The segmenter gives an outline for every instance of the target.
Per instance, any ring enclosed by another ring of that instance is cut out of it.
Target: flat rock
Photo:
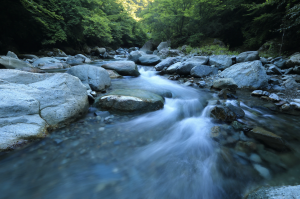
[[[100,108],[107,110],[126,112],[136,112],[134,111],[143,112],[154,111],[163,108],[164,104],[164,99],[160,96],[151,92],[142,90],[137,90],[133,89],[131,90],[114,90],[106,95],[105,95],[101,97],[96,100],[95,105]]]
[[[67,73],[77,77],[85,84],[88,84],[92,90],[97,91],[105,91],[111,84],[111,80],[109,75],[107,71],[104,69],[103,68],[91,65],[78,65],[71,68],[67,71]]]
[[[247,133],[248,136],[259,140],[263,142],[267,145],[273,148],[279,149],[283,149],[286,147],[284,142],[281,137],[260,127],[255,127],[255,128],[248,132]]]
[[[138,70],[137,65],[132,61],[114,61],[116,62],[111,62],[107,64],[100,66],[106,69],[114,70],[118,73],[123,76],[139,76],[140,74]]]
[[[0,145],[0,149],[5,149],[12,146],[12,145],[27,139],[38,137],[44,137],[47,129],[59,127],[64,124],[69,123],[84,115],[88,110],[89,103],[85,87],[78,78],[68,74],[62,73],[52,74],[48,73],[44,74],[32,73],[15,70],[7,70],[3,69],[0,74]]]

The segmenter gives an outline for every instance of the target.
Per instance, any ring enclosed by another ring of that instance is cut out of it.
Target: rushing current
[[[246,189],[254,184],[262,183],[263,179],[253,174],[254,170],[251,162],[233,155],[229,149],[225,149],[210,138],[209,134],[212,127],[219,124],[214,123],[209,116],[209,102],[217,97],[208,91],[181,85],[177,82],[169,80],[157,74],[152,67],[138,66],[141,76],[136,78],[126,77],[122,79],[112,80],[112,89],[139,89],[173,94],[171,98],[165,98],[165,104],[163,109],[153,112],[142,114],[113,114],[105,118],[96,117],[91,113],[87,114],[84,118],[68,126],[50,133],[46,138],[32,143],[18,150],[0,155],[0,198],[45,199],[80,199],[84,198],[119,199],[226,199],[241,198]],[[285,122],[285,118],[280,118],[262,110],[255,110],[242,103],[242,107],[245,111],[248,119],[262,124],[274,120]],[[93,64],[100,66],[104,62],[97,62]],[[275,172],[284,172],[279,169]],[[234,103],[230,101],[226,103]]]

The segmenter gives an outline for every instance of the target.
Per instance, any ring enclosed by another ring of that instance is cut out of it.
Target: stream
[[[92,110],[82,119],[66,127],[51,132],[46,138],[31,143],[24,147],[11,152],[0,152],[0,198],[45,199],[79,199],[83,198],[128,199],[234,199],[242,198],[245,191],[258,185],[267,184],[281,185],[286,183],[298,184],[300,180],[295,176],[300,176],[300,147],[299,143],[300,135],[299,116],[284,115],[269,111],[260,107],[261,100],[250,96],[247,92],[239,91],[237,95],[246,114],[243,122],[263,127],[283,137],[293,149],[289,151],[280,152],[261,149],[262,153],[252,153],[248,156],[235,151],[233,142],[224,144],[214,141],[210,136],[211,127],[224,125],[231,130],[232,126],[215,122],[209,117],[210,103],[218,99],[217,95],[209,90],[183,86],[176,81],[172,81],[163,76],[159,76],[153,67],[139,66],[140,76],[136,78],[128,77],[112,80],[112,85],[110,89],[139,89],[173,94],[171,98],[165,98],[165,104],[163,109],[153,112],[142,114],[123,114],[113,113],[95,117]],[[234,141],[247,139],[242,133],[234,132],[230,136]],[[262,156],[268,152],[274,154],[270,159]],[[95,62],[94,65],[101,66],[105,62]],[[228,99],[226,103],[236,103]]]

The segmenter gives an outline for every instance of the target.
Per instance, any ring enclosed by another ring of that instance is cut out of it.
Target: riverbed
[[[28,199],[39,198],[48,199],[52,198],[65,199],[83,198],[134,199],[155,199],[159,198],[170,199],[227,199],[242,198],[247,191],[254,187],[267,184],[281,185],[286,183],[293,184],[298,184],[300,151],[299,143],[300,137],[299,116],[286,115],[270,111],[262,106],[263,102],[259,99],[251,96],[248,91],[237,91],[239,103],[247,115],[240,121],[250,126],[259,126],[275,132],[286,140],[291,150],[281,152],[264,150],[274,155],[269,159],[263,158],[261,154],[252,153],[246,156],[234,150],[234,145],[236,141],[243,139],[242,134],[232,134],[234,141],[230,143],[221,143],[212,139],[210,133],[212,127],[225,124],[214,121],[209,116],[210,104],[218,99],[217,94],[210,90],[184,86],[177,81],[172,81],[158,74],[153,67],[139,65],[140,77],[128,77],[112,80],[112,85],[110,89],[139,89],[168,93],[163,109],[148,113],[140,114],[103,113],[103,115],[95,116],[93,107],[85,117],[70,125],[50,133],[46,138],[33,142],[11,152],[4,152],[0,154],[0,198],[21,198]],[[101,66],[104,62],[94,62],[93,65]],[[237,103],[233,99],[225,103]],[[264,169],[258,168],[257,164]]]

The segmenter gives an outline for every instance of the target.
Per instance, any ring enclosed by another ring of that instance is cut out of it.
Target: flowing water
[[[217,124],[208,117],[210,106],[208,102],[217,98],[211,92],[181,85],[156,74],[152,67],[139,66],[141,76],[136,78],[127,77],[112,81],[111,89],[140,89],[172,94],[172,98],[165,98],[165,107],[161,110],[143,114],[112,114],[101,117],[95,117],[91,112],[84,118],[64,128],[52,132],[47,138],[34,142],[23,148],[12,152],[0,154],[0,198],[49,199],[105,198],[110,199],[208,199],[227,199],[241,198],[247,188],[288,172],[290,168],[298,165],[299,152],[295,151],[282,154],[295,161],[287,165],[286,161],[280,166],[264,161],[260,163],[264,168],[268,168],[269,176],[261,177],[254,167],[254,163],[246,157],[234,152],[231,146],[225,147],[211,139],[209,135],[211,128]],[[250,104],[254,100],[246,96],[241,105],[245,112],[247,122],[256,124],[278,132],[290,141],[295,141],[294,145],[298,144],[300,130],[297,124],[298,117],[277,115],[266,110],[250,108]],[[104,62],[96,62],[95,65],[102,65]],[[235,103],[230,100],[226,103]],[[292,183],[298,183],[297,179]]]

